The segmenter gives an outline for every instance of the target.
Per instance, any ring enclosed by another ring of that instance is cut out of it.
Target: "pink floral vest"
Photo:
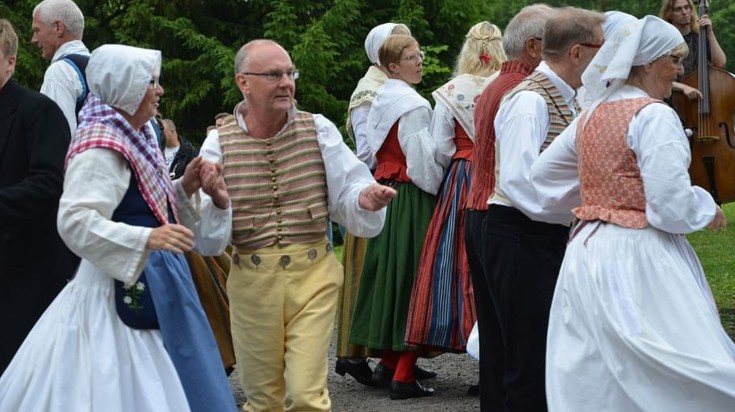
[[[645,211],[645,193],[635,153],[629,148],[626,138],[628,127],[635,114],[644,107],[660,100],[645,98],[625,99],[601,104],[594,112],[584,128],[577,128],[576,143],[579,155],[579,169],[582,206],[572,210],[574,215],[581,220],[599,220],[630,228],[643,228],[648,226]],[[587,112],[580,121],[580,125],[585,123]]]

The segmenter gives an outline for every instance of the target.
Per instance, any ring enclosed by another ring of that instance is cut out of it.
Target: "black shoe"
[[[470,385],[467,391],[467,395],[476,397],[480,395],[480,387],[479,383],[477,384]]]
[[[365,360],[355,363],[351,362],[345,358],[338,358],[335,367],[335,372],[343,377],[347,373],[363,385],[370,386],[374,386],[372,378],[373,376],[373,371]]]
[[[381,363],[379,363],[375,368],[372,374],[371,380],[373,385],[372,386],[384,388],[389,386],[393,378],[395,371]]]
[[[394,400],[414,398],[420,397],[431,396],[435,393],[432,388],[424,388],[417,379],[413,383],[403,383],[395,381],[391,381],[389,391],[390,395],[390,399]]]
[[[431,379],[436,377],[437,376],[437,372],[433,370],[429,369],[423,368],[417,364],[415,367],[414,371],[414,375],[416,379],[420,380]]]

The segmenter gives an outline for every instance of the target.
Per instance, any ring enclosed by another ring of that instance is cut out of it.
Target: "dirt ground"
[[[394,411],[398,412],[409,411],[436,412],[441,411],[462,412],[479,410],[479,398],[468,396],[466,392],[470,385],[478,381],[478,364],[465,354],[445,354],[432,359],[420,359],[419,364],[437,371],[438,375],[436,379],[427,380],[422,383],[435,389],[434,396],[415,399],[391,401],[388,395],[387,389],[381,389],[366,387],[360,384],[348,375],[344,377],[337,375],[334,371],[334,339],[329,350],[329,366],[328,385],[332,402],[332,408],[334,412],[371,412]],[[245,401],[245,396],[237,382],[238,373],[237,368],[229,378],[239,406]],[[377,360],[370,360],[371,366],[375,366]]]

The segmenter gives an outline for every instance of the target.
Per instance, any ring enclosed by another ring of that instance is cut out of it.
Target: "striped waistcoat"
[[[521,82],[518,86],[508,93],[508,99],[518,92],[526,90],[538,93],[545,100],[547,107],[549,119],[549,126],[547,135],[539,151],[543,152],[551,143],[575,118],[575,112],[579,113],[581,110],[577,103],[576,99],[573,100],[575,111],[573,112],[566,103],[559,90],[546,75],[539,71],[535,71]]]
[[[322,156],[317,139],[317,130],[312,114],[299,111],[281,132],[269,139],[256,139],[247,134],[238,124],[234,116],[229,116],[219,130],[220,144],[223,155],[224,175],[233,208],[233,243],[239,250],[254,250],[275,244],[281,245],[316,242],[324,239],[328,214],[326,173]]]
[[[531,91],[540,95],[546,103],[549,120],[548,130],[540,149],[539,153],[543,152],[553,141],[575,118],[575,112],[579,113],[581,110],[577,103],[576,98],[573,102],[575,109],[574,113],[566,103],[559,90],[546,75],[538,71],[534,71],[508,93],[504,100],[508,100],[517,93],[521,91]],[[505,204],[512,204],[506,195],[496,186],[490,198],[498,200]],[[495,174],[495,180],[498,181],[501,168],[501,162],[496,157]],[[498,142],[496,141],[495,152],[499,152]],[[515,136],[508,138],[519,138]]]

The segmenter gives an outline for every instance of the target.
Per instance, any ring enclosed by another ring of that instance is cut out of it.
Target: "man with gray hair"
[[[77,114],[81,107],[87,94],[87,87],[85,73],[86,64],[89,57],[89,51],[82,41],[84,26],[84,17],[78,6],[72,0],[44,0],[34,8],[32,27],[33,32],[32,43],[40,49],[44,59],[51,60],[51,64],[45,72],[44,79],[40,92],[48,96],[57,103],[64,113],[70,128],[72,136],[77,126]]]
[[[602,45],[604,39],[602,27],[605,18],[601,13],[570,7],[557,10],[545,23],[543,34],[543,62],[504,98],[494,120],[495,141],[495,173],[497,177],[484,224],[485,240],[484,254],[489,257],[485,271],[500,336],[495,338],[504,353],[504,363],[496,366],[502,376],[503,404],[496,410],[541,412],[547,410],[545,394],[545,358],[548,317],[555,286],[568,238],[572,213],[552,213],[540,203],[529,180],[531,166],[540,153],[568,126],[580,110],[575,99],[576,91],[581,85],[581,75]]]
[[[503,47],[509,60],[502,64],[498,77],[485,88],[475,108],[476,141],[473,150],[473,171],[468,194],[467,209],[465,217],[465,236],[466,250],[473,286],[477,314],[480,348],[480,401],[482,411],[500,411],[504,410],[505,392],[503,387],[505,352],[498,316],[491,297],[490,282],[485,269],[493,258],[485,253],[486,246],[483,227],[488,208],[487,201],[495,187],[495,131],[493,123],[503,96],[517,85],[538,66],[542,59],[542,44],[544,25],[555,10],[546,5],[538,4],[523,8],[507,25],[503,38]]]

